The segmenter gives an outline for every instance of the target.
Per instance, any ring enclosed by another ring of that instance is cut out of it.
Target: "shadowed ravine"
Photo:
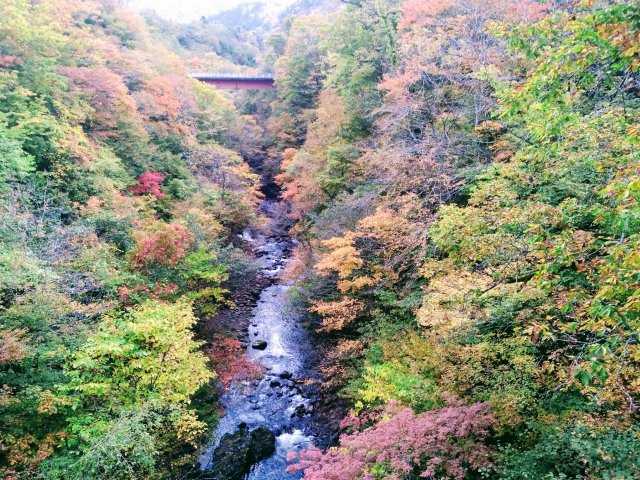
[[[302,381],[307,375],[305,364],[311,350],[308,334],[301,324],[302,316],[291,307],[288,300],[289,283],[278,277],[287,263],[293,241],[288,236],[276,235],[270,236],[247,231],[243,235],[244,240],[251,244],[261,263],[262,274],[273,279],[273,283],[262,291],[251,317],[248,332],[248,343],[245,355],[251,360],[264,368],[264,375],[259,380],[234,382],[219,400],[224,412],[211,441],[200,457],[200,466],[204,473],[203,478],[222,480],[216,472],[216,449],[224,435],[237,432],[243,422],[251,430],[264,426],[276,435],[276,451],[272,456],[255,464],[245,478],[252,480],[293,479],[301,476],[286,474],[286,456],[288,451],[303,448],[312,442],[308,435],[311,400],[305,397],[301,388]],[[266,200],[262,209],[268,215],[273,216],[274,202]],[[266,349],[254,348],[261,341],[266,342]]]

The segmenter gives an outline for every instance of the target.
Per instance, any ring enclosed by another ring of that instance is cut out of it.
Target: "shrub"
[[[165,180],[165,176],[163,173],[155,172],[145,172],[138,177],[137,184],[131,188],[131,192],[136,195],[144,195],[148,194],[153,196],[158,199],[164,198],[165,194],[161,188],[161,183]]]
[[[629,480],[636,479],[640,468],[640,431],[636,428],[621,430],[589,427],[581,422],[570,426],[547,427],[536,433],[537,437],[530,447],[522,451],[509,447],[502,452],[498,478],[502,480],[535,480],[540,479],[559,480],[606,479]]]
[[[174,266],[185,257],[188,249],[192,243],[192,238],[191,234],[184,226],[174,223],[169,224],[162,222],[156,222],[145,230],[134,232],[134,238],[136,242],[136,246],[132,254],[132,262],[135,267],[140,268],[145,268],[155,265],[170,266]]]
[[[392,480],[406,478],[415,473],[418,477],[462,480],[468,472],[490,469],[492,452],[483,442],[493,422],[493,418],[486,403],[469,406],[451,406],[416,415],[410,408],[399,409],[391,403],[385,418],[376,425],[361,432],[340,436],[340,447],[333,447],[324,453],[314,450],[303,451],[298,457],[294,452],[288,459],[299,461],[289,467],[289,472],[304,471],[304,480],[338,480],[381,479]]]

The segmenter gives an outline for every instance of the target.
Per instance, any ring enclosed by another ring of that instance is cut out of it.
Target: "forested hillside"
[[[234,306],[231,299],[254,281],[255,263],[239,233],[264,229],[263,193],[278,197],[296,247],[283,275],[293,286],[290,301],[305,312],[319,360],[320,392],[308,414],[335,436],[314,433],[318,447],[291,451],[283,478],[314,480],[632,480],[640,478],[640,8],[636,0],[389,0],[299,1],[269,23],[255,4],[187,25],[175,25],[148,14],[140,16],[116,0],[3,0],[0,8],[0,476],[7,479],[159,479],[210,478],[193,468],[220,414],[216,400],[238,372],[256,372],[243,358],[240,337],[213,341],[200,331]],[[277,91],[227,94],[188,78],[190,68],[275,73]]]
[[[193,331],[196,318],[211,314],[226,301],[229,275],[240,274],[249,261],[229,242],[236,232],[257,221],[258,181],[237,151],[250,146],[242,135],[248,124],[227,98],[189,78],[182,60],[150,34],[142,18],[112,2],[64,0],[9,0],[0,6],[0,354],[0,475],[4,478],[145,478],[177,478],[179,470],[194,463],[193,455],[215,410],[215,402],[191,402],[196,395],[205,395],[215,376]]]
[[[365,0],[353,2],[334,17],[295,19],[278,66],[279,100],[275,106],[274,132],[285,151],[280,179],[300,241],[294,274],[303,275],[298,292],[317,319],[317,330],[326,343],[325,395],[340,394],[353,409],[343,424],[339,448],[293,456],[291,470],[304,470],[304,478],[318,480],[443,478],[558,479],[640,478],[639,378],[640,208],[639,178],[640,6],[630,1],[545,2],[497,0]]]

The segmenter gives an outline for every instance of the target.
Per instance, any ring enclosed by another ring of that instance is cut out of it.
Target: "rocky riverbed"
[[[314,375],[310,368],[313,351],[309,333],[304,327],[302,313],[291,306],[289,296],[291,285],[279,277],[287,263],[293,242],[288,236],[280,234],[262,234],[254,232],[245,232],[242,239],[251,245],[260,262],[262,289],[253,309],[240,327],[246,346],[246,358],[262,367],[264,374],[258,379],[233,382],[221,396],[220,403],[224,412],[210,442],[199,459],[203,479],[220,480],[279,480],[300,478],[300,474],[287,474],[286,456],[289,451],[306,448],[312,444],[314,427],[313,417],[316,391],[311,380]],[[273,205],[267,203],[264,207],[265,212],[272,217]]]

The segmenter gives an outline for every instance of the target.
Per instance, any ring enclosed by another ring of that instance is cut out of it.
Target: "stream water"
[[[301,324],[302,317],[290,304],[288,299],[289,283],[279,279],[279,275],[287,263],[293,240],[287,237],[268,236],[245,232],[242,238],[252,244],[261,264],[262,275],[273,278],[273,283],[262,291],[252,314],[248,334],[247,357],[264,368],[265,373],[262,378],[251,381],[240,381],[233,383],[221,397],[220,402],[224,412],[210,443],[199,459],[202,471],[211,468],[214,451],[225,434],[235,432],[242,422],[252,429],[262,426],[266,427],[276,435],[276,451],[273,456],[255,465],[247,476],[246,480],[279,480],[300,478],[300,474],[288,474],[286,456],[289,451],[308,447],[313,439],[308,434],[308,424],[312,408],[310,399],[305,397],[300,385],[307,373],[305,364],[311,350],[308,334]],[[266,342],[266,348],[262,350],[253,348],[253,344],[261,340]],[[269,202],[262,208],[269,213]]]

